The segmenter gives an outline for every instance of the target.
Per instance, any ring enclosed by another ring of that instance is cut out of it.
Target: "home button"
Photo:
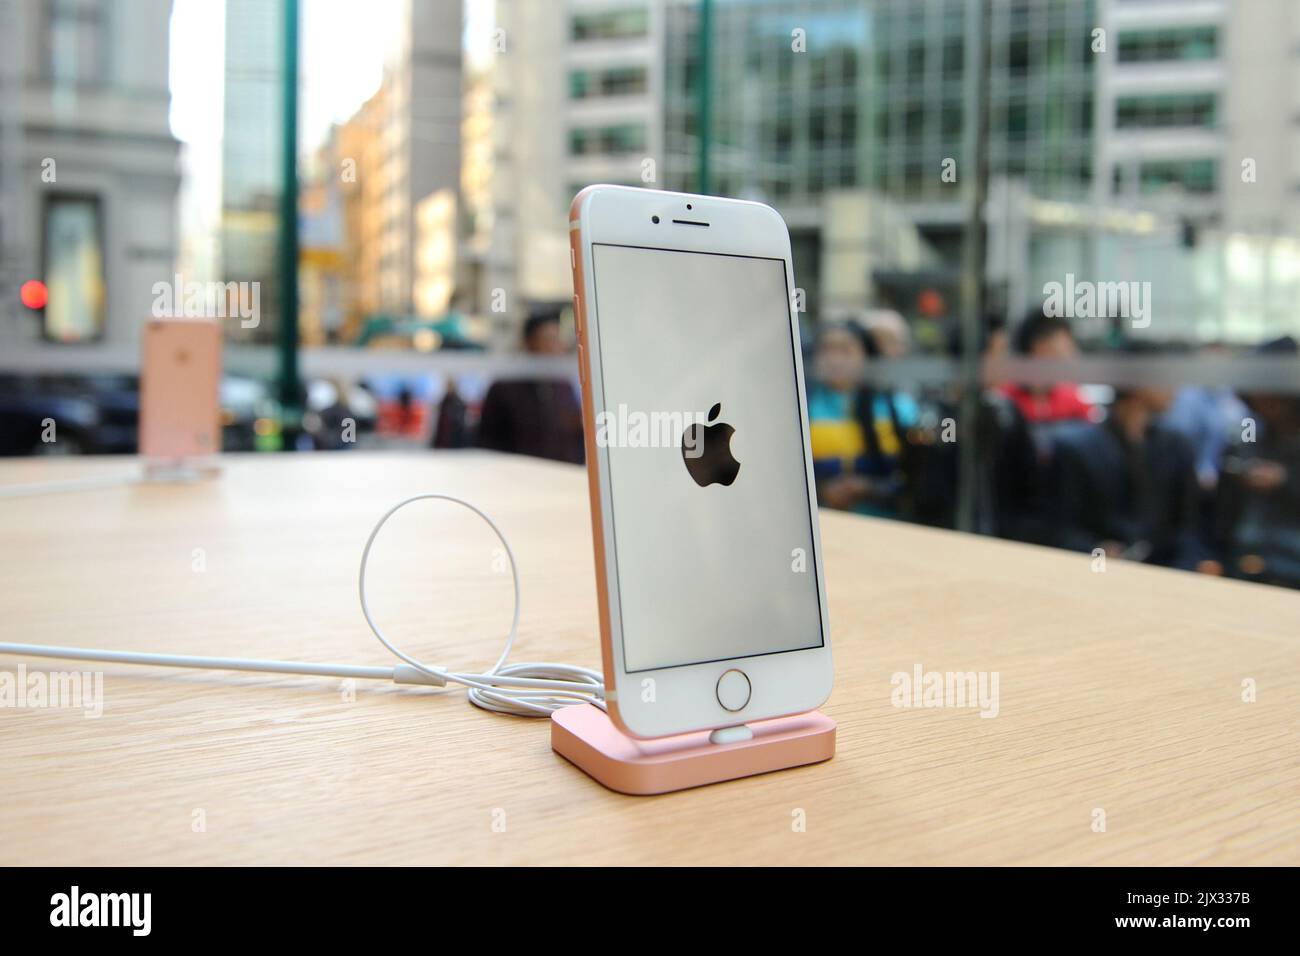
[[[717,698],[721,706],[728,711],[734,712],[742,710],[749,702],[752,688],[747,675],[742,671],[733,668],[726,671],[722,674],[717,683],[716,690]]]

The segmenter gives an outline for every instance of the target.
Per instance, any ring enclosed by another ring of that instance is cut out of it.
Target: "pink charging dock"
[[[556,710],[551,717],[551,743],[554,750],[607,788],[633,796],[665,793],[829,760],[835,753],[836,722],[818,711],[746,724],[753,737],[714,743],[709,730],[653,739],[632,738],[616,727],[604,711],[591,704],[580,704]],[[713,733],[724,738],[729,735],[724,731]]]

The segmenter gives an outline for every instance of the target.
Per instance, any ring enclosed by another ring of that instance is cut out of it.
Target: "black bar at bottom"
[[[1185,943],[1198,938],[1227,946],[1294,925],[1290,897],[1294,874],[1283,869],[847,869],[825,872],[726,869],[648,873],[570,868],[552,874],[501,868],[464,870],[453,874],[412,869],[10,869],[0,894],[0,922],[7,945],[34,936],[77,941],[157,939],[173,942],[265,941],[338,946],[349,940],[382,945],[440,937],[456,928],[484,936],[483,945],[534,945],[544,940],[581,949],[619,938],[677,940],[723,931],[760,937],[774,926],[828,941],[841,930],[860,942],[929,943],[1115,939]]]

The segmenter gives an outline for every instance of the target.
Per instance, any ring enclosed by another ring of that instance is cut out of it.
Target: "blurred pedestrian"
[[[1053,385],[1004,384],[999,390],[1015,404],[1026,421],[1031,424],[1072,420],[1091,420],[1093,406],[1081,397],[1077,386],[1071,383],[1060,382]],[[1067,361],[1077,357],[1078,349],[1068,320],[1062,317],[1047,316],[1038,308],[1030,311],[1016,330],[1013,344],[1016,352],[1026,358],[1053,361]]]
[[[1184,436],[1162,424],[1158,417],[1171,406],[1172,391],[1164,387],[1120,389],[1104,423],[1077,424],[1056,433],[1052,488],[1056,504],[1056,543],[1066,548],[1174,567],[1220,573],[1199,533],[1198,501],[1192,445]]]
[[[543,378],[493,382],[484,399],[479,423],[478,444],[483,448],[575,463],[584,462],[582,415],[575,384],[572,380]],[[559,356],[567,351],[561,333],[558,313],[549,312],[532,316],[525,323],[523,334],[524,352],[538,356]]]
[[[1164,423],[1188,438],[1195,450],[1198,481],[1205,491],[1212,491],[1217,484],[1221,460],[1232,436],[1239,431],[1243,420],[1250,413],[1245,404],[1230,387],[1188,386],[1178,390],[1170,408],[1164,417]],[[1213,345],[1206,347],[1202,354],[1215,355],[1223,352],[1222,346]]]
[[[327,382],[322,394],[329,395],[330,399],[319,411],[306,416],[305,422],[314,414],[314,427],[309,428],[316,448],[324,450],[342,450],[356,447],[356,418],[348,400],[348,385],[342,378],[334,378]]]
[[[874,354],[885,360],[892,360],[904,358],[912,351],[912,337],[910,329],[902,315],[891,309],[874,309],[867,312],[863,323],[870,336]]]
[[[915,425],[919,416],[917,405],[908,395],[866,385],[864,378],[868,362],[876,348],[869,333],[855,322],[836,322],[825,325],[818,334],[813,359],[813,379],[808,406],[811,443],[819,501],[827,507],[885,516],[898,516],[906,488],[904,460],[907,449],[907,429]]]
[[[454,377],[448,375],[443,397],[440,403],[431,437],[431,447],[446,449],[462,448],[472,444],[472,432],[470,421],[469,405],[460,394]]]
[[[1242,394],[1249,414],[1242,419],[1235,439],[1224,457],[1217,500],[1221,530],[1218,539],[1226,555],[1228,570],[1234,576],[1300,588],[1300,398],[1290,395],[1250,391]],[[1287,336],[1267,343],[1259,349],[1260,354],[1295,358],[1300,351],[1294,338]]]

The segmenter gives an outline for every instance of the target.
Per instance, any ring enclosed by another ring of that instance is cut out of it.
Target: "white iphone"
[[[616,186],[591,186],[578,193],[570,212],[572,262],[604,671],[610,717],[633,737],[655,737],[738,724],[812,710],[827,700],[833,675],[789,236],[778,212],[760,203]]]

